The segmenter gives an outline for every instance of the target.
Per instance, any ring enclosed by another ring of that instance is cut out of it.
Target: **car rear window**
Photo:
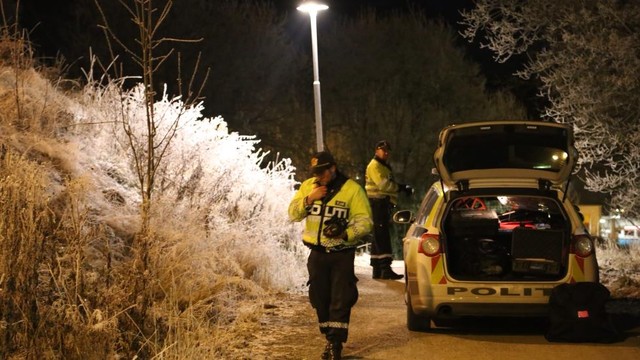
[[[516,227],[521,227],[541,229],[564,229],[566,225],[566,220],[560,204],[554,199],[549,197],[535,196],[505,195],[503,196],[462,196],[452,200],[447,221],[450,227],[456,231],[476,231],[475,225],[465,227],[454,223],[458,218],[470,224],[483,224],[501,231],[510,231]]]
[[[508,124],[466,128],[452,129],[448,136],[443,161],[447,169],[452,172],[481,169],[532,169],[559,172],[567,164],[569,147],[567,130],[563,128]]]

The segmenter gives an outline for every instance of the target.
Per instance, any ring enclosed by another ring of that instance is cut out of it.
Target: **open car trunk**
[[[470,196],[466,195],[452,200],[443,221],[446,266],[449,276],[457,280],[474,281],[553,281],[566,276],[570,239],[570,224],[560,205],[553,197],[540,195]]]

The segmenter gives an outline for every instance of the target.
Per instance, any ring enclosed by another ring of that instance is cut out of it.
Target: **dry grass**
[[[42,314],[37,310],[37,305],[40,265],[47,260],[47,234],[52,231],[52,217],[47,208],[46,181],[46,173],[42,166],[24,159],[10,151],[3,150],[0,166],[0,251],[3,255],[0,259],[0,295],[0,358],[20,348],[27,348],[36,341],[36,334],[40,327]]]

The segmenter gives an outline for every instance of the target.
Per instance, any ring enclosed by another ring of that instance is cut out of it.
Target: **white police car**
[[[577,159],[571,127],[562,124],[533,121],[490,121],[448,126],[441,131],[434,159],[440,179],[429,188],[416,215],[407,210],[394,213],[394,222],[410,225],[403,241],[403,254],[405,266],[405,299],[407,306],[407,325],[410,330],[429,330],[432,319],[468,316],[541,316],[547,314],[549,296],[553,287],[562,283],[585,282],[599,282],[594,242],[583,225],[579,214],[567,196],[570,176]]]

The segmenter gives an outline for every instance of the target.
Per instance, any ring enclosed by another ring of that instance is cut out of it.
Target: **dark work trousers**
[[[354,271],[355,248],[341,251],[328,253],[323,251],[312,250],[309,256],[307,264],[309,275],[309,299],[317,314],[320,331],[330,343],[346,342],[348,335],[348,328],[352,306],[356,303],[358,298],[357,281]]]
[[[375,269],[381,269],[390,268],[393,260],[393,256],[390,235],[390,231],[389,227],[390,223],[390,213],[392,205],[388,197],[380,199],[369,198],[372,212],[373,230],[374,239],[371,245],[370,258],[370,264]]]

